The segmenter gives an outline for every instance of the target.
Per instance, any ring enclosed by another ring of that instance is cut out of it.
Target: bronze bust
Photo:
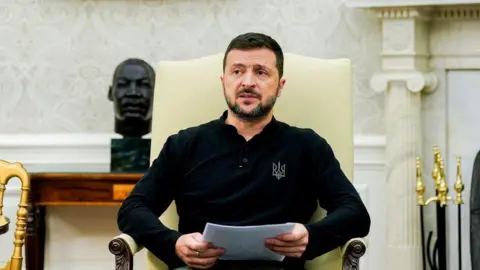
[[[151,132],[151,128],[153,99],[155,83],[155,71],[148,63],[143,60],[134,58],[130,58],[120,63],[116,68],[114,72],[112,84],[109,89],[108,96],[109,100],[113,101],[115,116],[115,132],[125,137],[139,138]]]

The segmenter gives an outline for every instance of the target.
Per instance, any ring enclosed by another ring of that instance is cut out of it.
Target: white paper
[[[216,247],[225,249],[225,252],[220,259],[227,260],[258,260],[281,261],[283,260],[285,256],[276,253],[268,249],[265,245],[265,239],[275,237],[280,234],[293,232],[294,223],[254,226],[229,226],[210,223],[207,223],[202,236],[204,241],[210,242]]]

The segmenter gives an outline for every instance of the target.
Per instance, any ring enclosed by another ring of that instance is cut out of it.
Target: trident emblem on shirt
[[[272,175],[276,177],[279,180],[284,177],[285,177],[285,172],[286,166],[285,164],[281,165],[280,160],[277,164],[273,163],[272,164]]]

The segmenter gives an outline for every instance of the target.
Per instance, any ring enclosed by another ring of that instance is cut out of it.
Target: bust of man
[[[108,96],[109,100],[113,101],[115,116],[115,132],[125,137],[141,137],[151,132],[152,109],[155,81],[155,71],[145,60],[131,58],[120,63],[116,68],[113,77],[112,84],[109,89]]]

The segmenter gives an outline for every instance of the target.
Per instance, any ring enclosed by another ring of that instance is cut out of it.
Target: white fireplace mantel
[[[480,4],[480,0],[346,0],[345,2],[347,7],[365,8],[390,7],[405,7],[412,6],[410,7],[418,6],[416,7],[427,6],[448,6]]]

